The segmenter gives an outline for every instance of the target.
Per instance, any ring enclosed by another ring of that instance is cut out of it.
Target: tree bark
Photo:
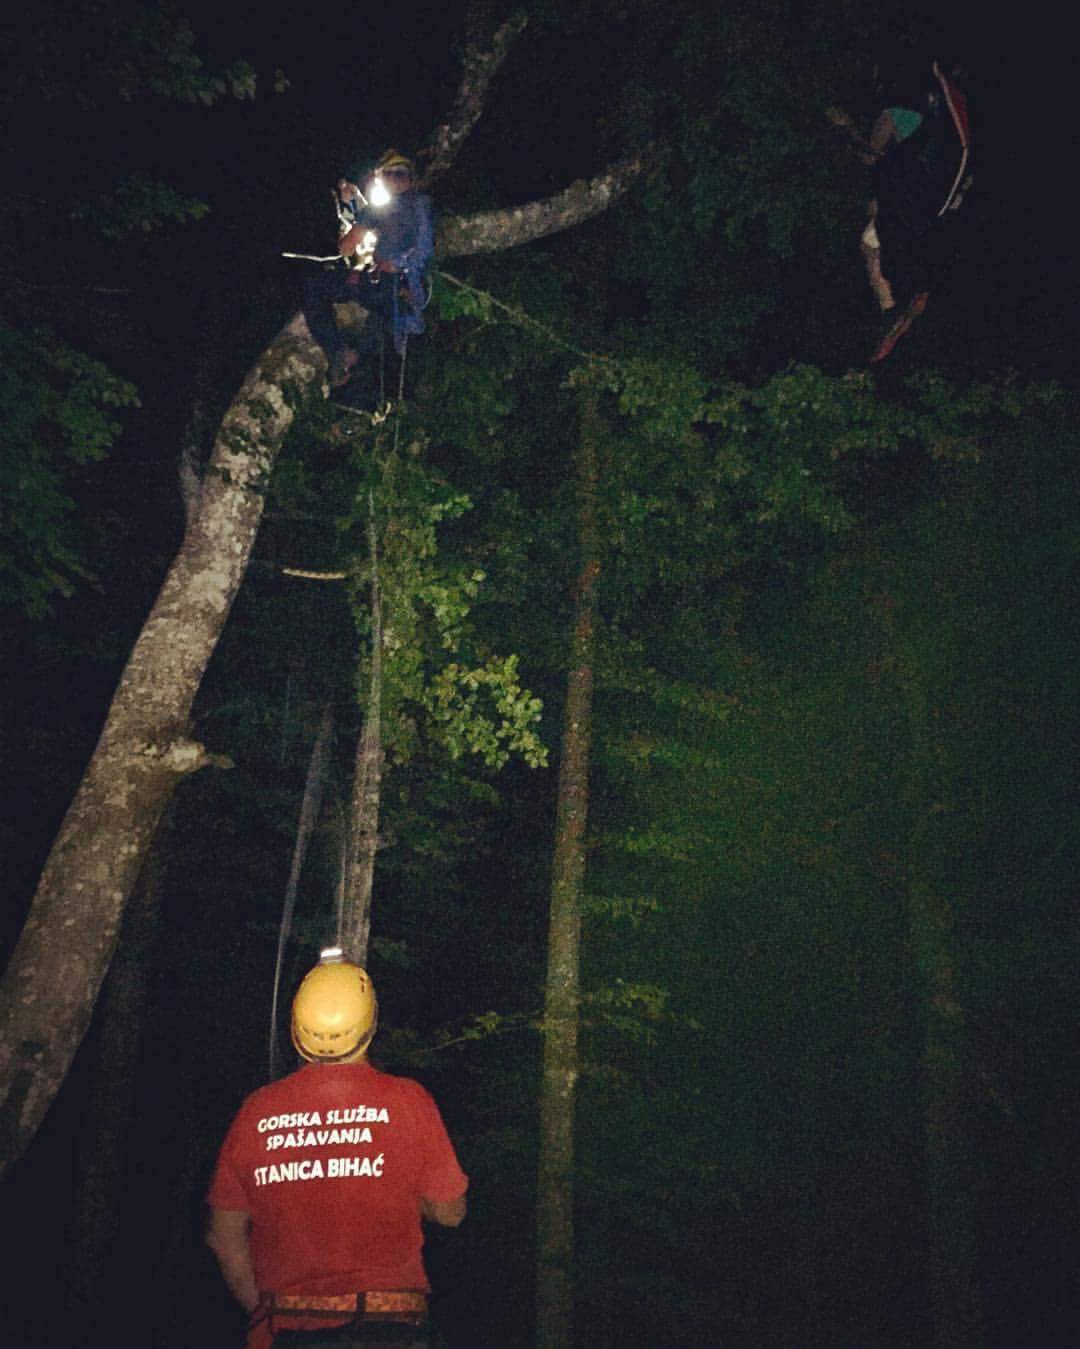
[[[443,216],[436,241],[436,254],[440,257],[460,256],[503,250],[577,226],[608,209],[632,188],[645,170],[645,155],[633,153],[589,180],[579,180],[552,197],[514,207],[461,217]]]
[[[365,967],[370,933],[371,905],[379,826],[383,753],[382,744],[383,626],[376,527],[372,508],[368,524],[372,618],[371,663],[367,704],[357,748],[348,837],[346,874],[340,918],[340,945],[349,959]]]
[[[599,544],[596,513],[598,410],[595,392],[582,394],[581,428],[575,466],[581,563],[576,589],[571,659],[563,724],[554,851],[544,1015],[538,1185],[537,1338],[538,1349],[567,1349],[574,1342],[574,1128],[579,1059],[580,944],[588,810],[597,579],[599,574]]]
[[[484,44],[469,42],[464,55],[462,79],[455,102],[446,120],[438,125],[427,144],[417,155],[417,162],[421,166],[420,187],[426,190],[449,170],[476,123],[482,115],[489,87],[511,47],[527,24],[528,18],[526,11],[517,11],[506,20]]]
[[[76,1196],[77,1248],[73,1259],[84,1316],[93,1317],[102,1305],[102,1290],[109,1287],[110,1275],[120,1272],[110,1268],[109,1256],[116,1246],[125,1176],[125,1162],[136,1108],[135,1071],[141,1047],[148,978],[160,912],[162,888],[172,834],[170,809],[155,835],[125,914],[116,956],[110,968],[99,1011],[99,1047],[85,1114],[81,1123]]]

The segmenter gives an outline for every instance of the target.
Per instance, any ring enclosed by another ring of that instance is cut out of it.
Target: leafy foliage
[[[117,411],[139,403],[134,388],[88,356],[64,344],[46,330],[27,333],[0,327],[0,415],[6,428],[5,453],[0,459],[0,499],[5,503],[0,518],[0,602],[19,606],[36,619],[48,614],[52,598],[71,595],[77,582],[91,579],[80,546],[81,528],[75,496],[79,468],[104,458],[121,429]]]
[[[542,703],[520,684],[517,657],[489,655],[481,649],[468,618],[486,574],[463,560],[449,565],[440,558],[437,535],[439,524],[459,518],[472,505],[465,494],[452,490],[423,464],[423,443],[415,440],[399,453],[386,434],[361,440],[368,457],[354,503],[355,513],[337,521],[344,540],[360,528],[373,531],[375,546],[355,573],[352,588],[354,611],[360,632],[372,631],[368,587],[377,584],[382,608],[383,683],[386,724],[384,747],[393,758],[406,760],[418,745],[416,716],[423,712],[426,731],[455,758],[467,753],[478,755],[489,768],[501,768],[514,752],[534,767],[546,764],[547,752],[537,732]],[[366,689],[366,674],[361,670],[358,688]]]
[[[102,6],[86,3],[62,4],[53,2],[36,7],[32,20],[15,25],[17,61],[11,65],[13,80],[8,87],[14,95],[31,95],[48,103],[73,104],[84,109],[95,109],[112,102],[134,104],[149,97],[207,106],[225,97],[248,98],[255,96],[256,75],[248,61],[238,60],[218,72],[209,68],[199,52],[193,24],[172,4],[149,7],[136,2]]]
[[[142,178],[127,179],[92,202],[80,202],[74,209],[72,218],[110,239],[119,239],[136,232],[148,233],[167,223],[180,224],[197,221],[205,217],[209,210],[206,203],[185,197],[164,183]]]

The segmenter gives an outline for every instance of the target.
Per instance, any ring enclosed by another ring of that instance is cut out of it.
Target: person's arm
[[[260,1300],[251,1258],[250,1239],[251,1216],[245,1211],[211,1208],[206,1240],[216,1257],[224,1279],[231,1293],[249,1315],[253,1313]]]
[[[458,1227],[466,1215],[468,1178],[460,1165],[437,1106],[433,1099],[418,1082],[409,1084],[415,1096],[415,1121],[412,1132],[417,1152],[417,1174],[421,1213],[425,1220],[447,1227]]]
[[[439,1202],[428,1199],[422,1200],[422,1209],[423,1217],[429,1221],[448,1227],[458,1227],[464,1218],[467,1210],[466,1194],[463,1192],[458,1198],[445,1202]]]

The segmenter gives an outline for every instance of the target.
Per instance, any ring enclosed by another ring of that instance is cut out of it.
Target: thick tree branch
[[[523,11],[517,11],[498,28],[486,46],[470,43],[464,53],[462,79],[454,105],[445,121],[438,125],[426,146],[417,153],[417,160],[421,186],[425,191],[448,171],[465,141],[482,114],[491,82],[514,42],[526,26],[529,16]]]
[[[579,180],[552,197],[514,207],[478,213],[465,217],[444,216],[437,231],[436,252],[440,258],[504,250],[577,226],[608,209],[634,186],[646,169],[646,155],[635,152],[589,180]]]

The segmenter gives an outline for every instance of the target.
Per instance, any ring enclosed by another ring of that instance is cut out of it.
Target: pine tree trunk
[[[320,376],[325,361],[298,315],[260,357],[225,416],[181,546],[127,663],[97,746],[48,857],[27,920],[0,989],[0,1174],[22,1153],[57,1092],[84,1035],[115,946],[125,903],[141,870],[157,823],[180,779],[211,761],[203,747],[187,737],[191,706],[242,579],[262,514],[265,483],[294,415],[283,389],[302,390]]]
[[[593,691],[593,664],[597,582],[599,570],[596,512],[598,410],[594,393],[582,394],[581,431],[575,464],[581,563],[577,585],[571,659],[563,726],[554,851],[545,996],[538,1183],[537,1345],[542,1349],[567,1349],[574,1342],[574,1128],[579,1059],[580,936],[585,870]]]

